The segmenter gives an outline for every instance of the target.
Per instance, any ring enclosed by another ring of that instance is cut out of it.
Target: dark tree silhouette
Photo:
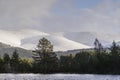
[[[4,72],[11,72],[10,67],[11,69],[10,64],[10,58],[8,54],[6,52],[3,57],[4,63],[4,67],[3,65]]]
[[[103,52],[104,50],[102,45],[96,37],[94,44],[95,48],[94,48],[96,53],[99,54]]]
[[[53,46],[50,41],[45,38],[41,38],[43,39],[40,39],[38,45],[37,44],[37,48],[34,52],[36,53],[33,55],[33,59],[36,61],[34,62],[38,64],[34,64],[38,66],[39,64],[40,67],[35,68],[38,69],[36,72],[41,72],[45,73],[48,72],[52,72],[56,71],[58,62],[57,56],[56,55],[54,51],[53,53]]]
[[[12,55],[11,62],[12,72],[19,72],[19,59],[20,61],[19,55],[17,51],[18,50],[15,50]]]

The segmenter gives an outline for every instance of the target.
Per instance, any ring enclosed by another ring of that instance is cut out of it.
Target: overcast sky
[[[9,30],[18,29],[35,29],[46,32],[68,32],[73,31],[71,32],[90,31],[95,31],[111,33],[120,33],[120,0],[0,0],[0,29],[5,29]]]

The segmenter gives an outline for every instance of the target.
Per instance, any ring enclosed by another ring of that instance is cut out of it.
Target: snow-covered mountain
[[[49,36],[45,36],[46,38],[52,42],[54,46],[54,50],[57,51],[63,51],[77,49],[90,48],[90,47],[80,43],[73,41],[61,36],[55,36],[51,35]],[[36,46],[40,38],[43,38],[40,36],[36,36],[34,37],[26,38],[21,41],[22,44],[20,45],[24,48],[31,49],[34,49]]]
[[[25,30],[0,30],[0,42],[7,44],[9,44],[16,47],[17,46],[18,47],[22,47],[20,46],[21,44],[21,40],[27,37],[37,36],[38,35],[43,36],[48,35],[48,34],[40,31],[28,29],[23,29]]]
[[[63,33],[64,36],[69,39],[75,41],[89,46],[93,46],[93,45],[95,38],[98,38],[101,43],[105,46],[111,44],[113,41],[114,39],[116,42],[120,41],[120,39],[119,34],[114,34],[106,33],[92,32],[66,32],[68,33]]]
[[[92,47],[95,39],[96,38],[98,38],[102,44],[106,45],[111,44],[113,40],[119,41],[120,39],[119,35],[113,34],[107,34],[95,32],[66,32],[52,33],[48,33],[36,30],[30,29],[25,29],[23,30],[0,30],[0,42],[11,45],[15,47],[19,47],[27,49],[33,50],[35,49],[38,42],[42,37],[46,37],[47,39],[51,41],[54,46],[54,50],[57,51],[65,51],[69,50],[78,49],[91,48],[91,45]]]
[[[32,57],[34,53],[34,52],[31,51],[33,50],[27,50],[19,47],[15,47],[2,43],[0,43],[0,57],[1,57],[6,53],[10,55],[11,57],[13,53],[16,49],[18,53],[21,58],[31,58],[32,60]],[[62,51],[58,51],[54,52],[56,53],[58,58],[60,58],[61,55],[67,56],[65,55],[73,54],[74,55],[84,49],[75,49],[75,50]]]
[[[62,51],[74,49],[90,48],[90,47],[81,43],[73,41],[74,40],[70,40],[64,37],[64,36],[52,34],[39,31],[37,30],[26,29],[22,30],[13,30],[15,31],[11,30],[0,30],[0,37],[1,35],[0,40],[0,42],[2,42],[6,44],[9,44],[16,47],[19,47],[27,49],[33,49],[31,50],[35,49],[37,44],[40,38],[41,39],[43,37],[45,37],[49,39],[53,44],[54,46],[54,50],[57,51],[62,50]]]
[[[44,37],[51,41],[51,42],[54,46],[54,51],[58,51],[55,53],[57,54],[59,58],[59,56],[64,55],[75,54],[82,50],[87,49],[88,49],[92,48],[95,38],[98,38],[102,44],[107,45],[111,45],[112,41],[115,40],[119,46],[120,44],[120,39],[119,35],[113,34],[108,34],[92,32],[67,32],[51,33],[47,33],[36,30],[25,29],[23,30],[0,30],[0,56],[3,56],[4,53],[8,53],[11,56],[15,49],[16,50],[17,50],[20,56],[21,57],[26,58],[32,58],[33,52],[30,50],[35,50],[36,46],[38,43],[39,39],[43,38]]]

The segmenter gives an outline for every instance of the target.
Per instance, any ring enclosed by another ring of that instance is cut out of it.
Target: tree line
[[[56,54],[53,50],[53,46],[51,42],[47,39],[45,38],[41,38],[43,39],[40,39],[38,44],[36,50],[34,50],[33,59],[23,59],[19,57],[19,52],[18,54],[17,50],[14,51],[12,56],[11,57],[7,54],[4,54],[3,58],[0,58],[0,72],[3,73],[42,73],[46,74],[51,73],[71,73],[88,74],[120,74],[120,46],[115,43],[115,41],[113,41],[112,46],[108,48],[104,48],[101,43],[100,43],[98,39],[95,39],[94,46],[95,46],[93,50],[89,51],[80,51],[80,52],[75,54],[71,54],[67,56],[60,56],[60,58],[58,58]]]
[[[21,73],[30,72],[31,70],[31,65],[32,67],[31,62],[31,60],[29,59],[23,59],[19,57],[19,52],[18,54],[17,50],[15,50],[12,55],[11,57],[6,53],[2,56],[4,57],[0,57],[0,73]]]

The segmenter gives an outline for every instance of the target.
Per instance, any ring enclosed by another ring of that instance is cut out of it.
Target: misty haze
[[[97,80],[95,79],[102,80],[120,80],[120,0],[0,0],[0,74],[0,80]]]

